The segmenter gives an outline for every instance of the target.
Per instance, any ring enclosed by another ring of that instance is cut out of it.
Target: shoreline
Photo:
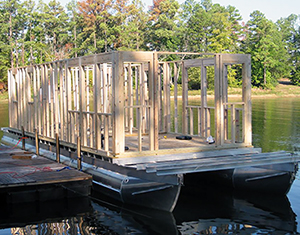
[[[252,88],[251,93],[251,98],[255,99],[256,98],[293,98],[300,97],[300,86],[297,86],[289,84],[283,84],[281,83],[274,88],[275,89],[268,90],[264,90],[256,88]],[[242,88],[229,88],[228,94],[228,98],[241,98],[242,96],[241,92]],[[190,90],[189,98],[194,99],[201,98],[200,94],[198,96],[197,91],[199,94],[201,90],[195,91],[197,90]],[[7,92],[0,93],[0,102],[8,101],[8,92],[6,91]],[[210,99],[214,98],[214,94],[208,94],[206,98]],[[174,95],[171,95],[170,98],[174,100]],[[180,99],[183,97],[180,95],[176,96]],[[182,91],[178,91],[179,94]],[[173,93],[171,90],[171,94]]]

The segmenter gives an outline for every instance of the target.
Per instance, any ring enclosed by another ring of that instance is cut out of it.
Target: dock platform
[[[86,196],[90,194],[92,182],[92,176],[55,162],[40,156],[36,156],[35,153],[28,152],[18,149],[14,149],[0,145],[0,196],[8,202],[16,203],[20,202],[56,200],[59,199]]]

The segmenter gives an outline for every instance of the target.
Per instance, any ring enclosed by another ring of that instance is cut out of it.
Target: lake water
[[[299,173],[287,197],[279,197],[263,195],[246,195],[236,194],[217,188],[208,188],[199,192],[192,192],[180,195],[179,201],[173,213],[167,213],[159,211],[150,211],[146,209],[136,209],[132,207],[119,206],[99,198],[93,200],[88,198],[57,201],[46,203],[27,203],[8,205],[0,200],[0,235],[7,234],[296,234],[300,233],[300,178]],[[269,98],[267,99],[253,99],[253,146],[262,148],[263,152],[282,150],[291,151],[300,151],[300,98]],[[0,127],[8,126],[8,117],[7,102],[0,102]]]

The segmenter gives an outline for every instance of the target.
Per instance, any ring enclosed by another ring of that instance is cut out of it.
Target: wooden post
[[[54,91],[55,93],[54,81],[55,77],[54,72],[55,70],[54,65],[55,67],[56,63],[51,63],[50,66],[50,85],[49,83],[50,89],[50,98],[49,96],[50,102],[50,119],[51,123],[50,128],[50,136],[53,138],[55,138],[54,130],[55,122],[54,123],[55,117],[55,109],[54,102],[55,96]]]
[[[148,68],[149,74],[148,73],[149,87],[149,102],[150,108],[148,109],[149,113],[149,150],[151,151],[155,150],[155,138],[159,138],[155,136],[155,118],[154,114],[155,104],[155,100],[154,93],[155,95],[154,89],[155,91],[155,85],[153,72],[153,60],[151,60],[148,64]]]
[[[114,52],[113,55],[113,89],[112,93],[113,97],[113,118],[113,153],[117,155],[123,153],[125,150],[125,146],[124,123],[124,102],[123,104],[124,98],[124,76],[122,52]]]
[[[223,74],[222,81],[223,85],[222,90],[223,88],[223,95],[222,93],[223,99],[223,103],[228,103],[228,66],[223,64],[222,63]],[[229,109],[228,105],[225,105],[225,107],[223,107],[224,111],[224,138],[225,140],[229,139],[228,135],[229,129],[228,125],[229,123]]]
[[[193,135],[194,130],[192,129],[194,129],[193,122],[194,118],[193,120],[193,108],[190,107],[189,109],[190,123],[190,135]]]
[[[36,151],[36,155],[39,156],[39,144],[38,131],[39,130],[35,129],[35,139]]]
[[[133,106],[133,102],[134,98],[133,95],[133,87],[132,70],[131,63],[129,63],[128,68],[128,79],[127,77],[128,85],[128,93],[127,91],[128,97],[128,106]],[[132,134],[133,124],[133,108],[129,108],[128,126],[129,132],[131,134]]]
[[[80,136],[84,146],[86,146],[87,141],[86,140],[86,114],[83,112],[86,112],[86,89],[85,84],[86,86],[85,78],[84,67],[82,66],[82,62],[80,57],[79,59],[79,91],[80,95],[79,100],[79,109],[80,113],[79,122],[79,136]]]
[[[81,165],[82,161],[81,154],[81,139],[79,135],[77,138],[77,169],[80,170],[81,170],[82,166]]]
[[[138,132],[138,151],[142,151],[142,108],[140,107],[137,108],[138,118],[137,122]]]
[[[60,146],[59,135],[60,134],[56,133],[56,160],[59,164],[60,162]]]
[[[236,138],[235,136],[236,142],[240,142],[240,109],[236,109],[235,112],[235,121],[236,129],[236,133],[232,133],[235,134]]]
[[[94,112],[94,116],[93,120],[94,124],[93,123],[95,134],[95,147],[96,149],[100,149],[101,141],[101,127],[99,124],[98,126],[99,122],[98,120],[99,118],[97,113],[101,110],[99,110],[101,100],[100,85],[101,85],[100,78],[100,65],[97,64],[97,58],[95,54],[94,59],[94,66],[93,79],[94,83],[93,90]]]
[[[175,133],[178,133],[178,80],[180,69],[177,68],[177,63],[174,63],[174,121]]]
[[[66,122],[67,122],[66,125],[67,131],[66,129],[67,134],[67,138],[65,139],[69,142],[72,142],[71,137],[71,131],[73,131],[71,128],[71,114],[69,113],[69,109],[70,111],[72,106],[71,103],[72,103],[71,86],[71,73],[70,69],[68,65],[68,60],[65,64],[65,72],[66,90],[66,103],[67,103],[65,107],[65,114],[67,119]]]
[[[222,104],[223,103],[222,94],[223,93],[222,84],[223,77],[222,76],[222,56],[221,54],[217,54],[216,56],[215,54],[215,82],[214,80],[215,88],[215,142],[217,146],[223,145],[224,143],[224,132],[223,127],[224,121],[223,123],[224,117],[224,108]]]
[[[153,123],[154,127],[153,134],[154,135],[153,137],[154,143],[153,150],[158,150],[159,148],[159,143],[158,139],[159,133],[159,104],[160,86],[160,82],[158,72],[158,65],[159,67],[158,61],[158,57],[156,52],[154,52],[153,57],[153,88],[152,88],[154,93],[153,94],[153,119],[154,117]]]
[[[231,142],[234,144],[236,141],[236,118],[235,114],[236,116],[236,112],[235,105],[233,104],[231,104]]]
[[[25,150],[25,131],[23,126],[21,127],[22,133],[22,150]]]
[[[243,89],[243,100],[244,104],[243,123],[243,139],[244,143],[251,145],[252,143],[252,115],[251,92],[251,59],[250,55],[245,55],[247,58],[246,62],[242,65],[242,69]]]
[[[12,99],[12,77],[11,70],[8,70],[8,79],[7,77],[8,85],[8,91],[9,101],[8,99],[9,105],[9,127],[12,127],[12,104],[13,106]]]
[[[170,132],[170,120],[171,122],[170,115],[170,67],[168,63],[166,62],[165,61],[163,68],[163,84],[164,110],[164,131],[166,132]]]
[[[184,63],[182,63],[182,72],[183,70],[182,79],[182,132],[183,134],[187,134],[188,130],[188,124],[187,126],[188,121],[187,116],[188,116],[187,114],[188,96],[188,73],[187,69],[184,65]]]

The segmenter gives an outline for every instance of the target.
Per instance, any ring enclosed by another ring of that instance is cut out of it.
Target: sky
[[[212,0],[213,3],[218,3],[223,6],[231,5],[236,7],[239,11],[243,18],[243,21],[246,22],[250,19],[250,15],[253,11],[258,10],[265,14],[266,18],[271,20],[275,22],[282,17],[284,18],[288,17],[291,13],[298,15],[300,14],[300,0]],[[152,5],[153,0],[142,0],[146,7]],[[60,0],[62,5],[66,5],[69,0]],[[186,0],[177,0],[181,4]],[[45,0],[46,3],[50,0]],[[200,2],[202,0],[195,0]]]

